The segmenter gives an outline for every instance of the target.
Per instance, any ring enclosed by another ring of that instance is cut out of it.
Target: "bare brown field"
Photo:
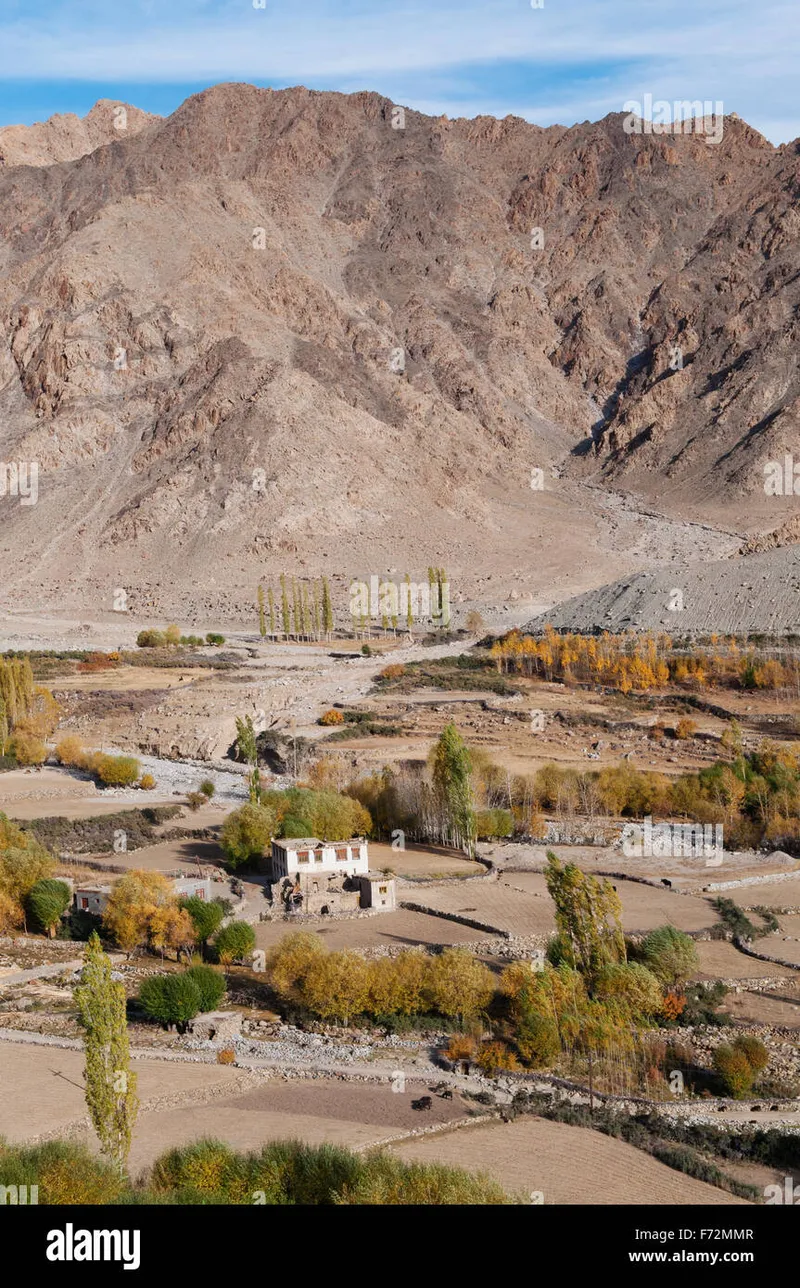
[[[543,1193],[545,1205],[609,1204],[686,1205],[742,1205],[745,1201],[673,1170],[626,1143],[586,1129],[534,1118],[522,1118],[508,1124],[494,1123],[466,1127],[441,1136],[399,1143],[391,1149],[406,1162],[439,1162],[488,1173],[510,1191],[528,1196],[533,1190]]]
[[[223,855],[219,846],[212,841],[184,839],[161,843],[125,852],[94,856],[93,863],[102,863],[106,859],[110,869],[142,870],[168,872],[185,867],[189,876],[196,870],[196,860],[205,865],[221,865]]]
[[[732,898],[743,908],[761,905],[778,908],[786,907],[800,909],[800,873],[797,878],[784,881],[769,882],[718,892]]]
[[[623,926],[628,932],[648,931],[660,925],[669,924],[686,931],[697,930],[712,926],[719,918],[705,899],[620,879],[615,882],[623,910]],[[544,875],[539,873],[506,871],[501,881],[502,885],[548,899]]]
[[[511,876],[523,871],[544,869],[548,851],[553,851],[562,862],[574,863],[584,871],[642,878],[658,883],[664,878],[668,878],[676,889],[700,893],[713,883],[797,872],[800,893],[800,861],[778,851],[762,856],[744,852],[725,852],[722,865],[711,866],[686,859],[654,856],[628,857],[616,846],[565,845],[558,843],[495,842],[479,846],[481,853],[503,868],[506,875]],[[707,890],[707,896],[712,898],[719,894],[734,898],[739,904],[760,902],[759,891],[773,887],[767,882],[725,890]],[[794,881],[787,881],[787,889],[793,888]],[[777,882],[775,886],[778,890],[785,883]],[[622,827],[622,819],[612,826]]]
[[[0,1044],[0,1084],[4,1090],[0,1098],[0,1135],[14,1141],[26,1140],[43,1133],[55,1132],[86,1115],[83,1078],[84,1058],[82,1051],[4,1041]],[[180,1092],[201,1092],[228,1083],[235,1084],[240,1074],[223,1066],[185,1062],[150,1061],[134,1058],[130,1068],[139,1075],[138,1090],[141,1101]]]
[[[73,819],[94,817],[127,809],[175,803],[175,797],[156,791],[135,793],[135,799],[122,799],[97,788],[93,781],[80,778],[64,769],[52,766],[43,766],[41,770],[14,770],[0,774],[0,810],[23,823],[41,817],[56,816]]]
[[[173,667],[121,666],[107,670],[90,673],[66,674],[48,679],[48,687],[67,693],[71,692],[102,691],[135,692],[145,690],[162,689],[167,690],[182,686],[186,687],[197,681],[216,674],[212,668],[180,668],[179,658]]]
[[[795,977],[795,973],[789,968],[758,960],[741,953],[730,943],[723,941],[709,941],[697,941],[697,947],[700,964],[695,980],[705,980],[721,978],[740,979],[755,979],[785,976],[790,979]]]
[[[393,850],[390,844],[374,841],[369,842],[370,867],[378,872],[390,867],[398,877],[419,878],[446,877],[469,877],[486,873],[485,867],[452,850],[443,847],[408,844],[404,850]]]
[[[300,929],[313,932],[320,936],[328,947],[335,950],[350,948],[356,949],[380,946],[412,947],[418,945],[455,945],[475,940],[481,937],[480,931],[444,919],[406,910],[378,914],[373,917],[315,923],[295,923],[284,921],[263,922],[254,926],[257,946],[263,949],[271,947],[287,935]]]
[[[440,912],[465,916],[512,935],[551,934],[555,927],[553,902],[546,892],[528,893],[499,881],[487,881],[463,886],[438,886],[425,889],[418,896],[421,903]],[[479,937],[480,932],[473,930],[469,932],[472,939]]]
[[[150,1165],[163,1151],[209,1135],[242,1150],[255,1150],[275,1139],[299,1139],[311,1144],[333,1143],[353,1148],[372,1144],[394,1134],[420,1127],[420,1114],[411,1107],[411,1100],[428,1089],[426,1083],[407,1083],[406,1093],[396,1095],[388,1084],[351,1083],[336,1079],[321,1079],[310,1082],[273,1080],[241,1094],[215,1098],[207,1104],[141,1112],[135,1127],[129,1164],[134,1175]],[[465,1116],[465,1105],[457,1095],[451,1102],[434,1097],[431,1110],[425,1114],[425,1124],[446,1123]],[[87,1131],[86,1138],[94,1144],[93,1137]]]
[[[739,993],[731,992],[724,1000],[722,1009],[726,1011],[736,1020],[742,1023],[772,1025],[795,1029],[800,1029],[800,975],[795,978],[787,977],[787,987],[780,986],[765,993],[743,991]]]
[[[781,915],[779,919],[779,931],[759,939],[754,946],[756,950],[795,964],[800,968],[800,915]]]

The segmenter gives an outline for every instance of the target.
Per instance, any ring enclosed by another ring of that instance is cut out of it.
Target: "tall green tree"
[[[469,751],[454,724],[450,723],[443,730],[434,748],[432,759],[433,787],[439,813],[442,840],[463,848],[470,854],[474,852],[475,822],[471,776],[472,765]]]
[[[547,888],[556,908],[556,925],[570,965],[582,974],[591,993],[604,967],[627,960],[621,923],[621,903],[609,879],[599,880],[590,874],[586,874],[573,864],[562,865],[553,851],[548,851],[545,877]]]
[[[292,576],[292,611],[294,634],[295,638],[300,638],[302,634],[302,614],[300,594],[296,578]]]
[[[242,718],[236,717],[237,746],[239,754],[247,763],[253,766],[257,766],[257,744],[252,718],[248,715]]]
[[[80,1022],[84,1028],[86,1103],[101,1145],[101,1152],[114,1161],[122,1171],[126,1163],[139,1104],[136,1092],[137,1076],[131,1072],[124,986],[111,978],[111,961],[103,951],[97,934],[93,933],[88,941],[80,984],[74,991]]]
[[[406,572],[405,580],[407,600],[406,609],[406,621],[408,632],[411,633],[413,629],[414,623],[413,607],[412,600],[410,575]]]
[[[264,591],[263,587],[260,583],[257,588],[259,620],[259,629],[262,639],[267,635],[266,627],[265,608]]]
[[[270,635],[274,638],[276,634],[275,601],[272,586],[268,587],[268,599],[270,626]]]
[[[322,586],[322,608],[323,626],[325,633],[326,639],[330,639],[333,629],[334,624],[330,592],[327,577],[323,577]]]
[[[316,579],[313,583],[313,612],[314,634],[316,640],[320,640],[321,634],[320,601],[319,592],[319,584]]]
[[[50,878],[43,878],[36,882],[27,895],[26,906],[40,926],[44,929],[50,938],[54,938],[57,925],[71,898],[70,888],[65,882]]]
[[[281,612],[284,637],[287,638],[291,635],[291,624],[289,602],[285,574],[280,574],[281,600]]]

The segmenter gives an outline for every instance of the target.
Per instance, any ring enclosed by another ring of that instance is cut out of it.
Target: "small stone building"
[[[112,889],[111,885],[80,885],[75,887],[73,894],[73,905],[76,911],[82,911],[97,916],[102,916],[105,912]]]
[[[360,887],[360,907],[365,908],[383,909],[388,911],[396,909],[396,888],[394,878],[373,872],[369,872],[359,877]]]
[[[280,898],[287,911],[316,915],[331,915],[339,913],[356,911],[360,905],[360,887],[358,879],[331,873],[296,874],[293,878],[284,878],[281,884]]]

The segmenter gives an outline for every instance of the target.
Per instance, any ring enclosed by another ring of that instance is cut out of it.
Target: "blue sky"
[[[150,111],[169,114],[190,94],[220,81],[245,81],[278,88],[295,84],[347,92],[372,88],[398,103],[435,115],[462,116],[515,114],[541,125],[597,119],[650,92],[655,99],[723,101],[725,112],[735,111],[777,144],[800,136],[797,71],[800,61],[800,12],[796,0],[589,0],[545,0],[539,9],[525,0],[264,0],[197,0],[0,0],[0,125],[38,121],[58,112],[85,114],[98,98],[122,99]]]

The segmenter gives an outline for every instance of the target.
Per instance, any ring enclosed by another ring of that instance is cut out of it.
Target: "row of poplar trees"
[[[330,640],[334,627],[332,604],[327,577],[306,581],[299,581],[294,577],[288,579],[283,573],[279,579],[279,594],[269,585],[265,594],[264,585],[258,584],[258,597],[259,628],[261,637],[293,639],[298,640]]]

